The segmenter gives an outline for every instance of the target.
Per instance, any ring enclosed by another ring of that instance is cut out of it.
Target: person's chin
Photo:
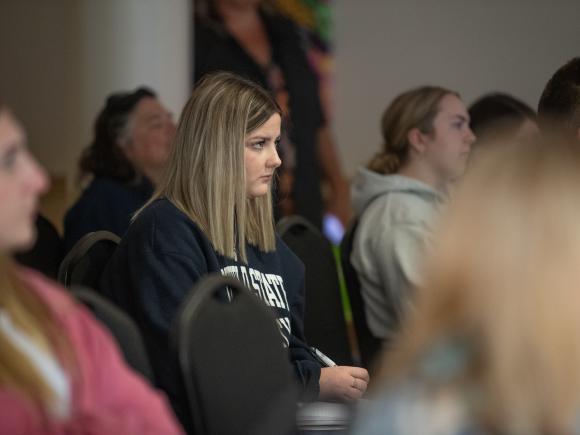
[[[20,232],[17,237],[15,237],[12,244],[15,250],[20,252],[25,251],[33,247],[36,241],[37,235],[35,229],[28,229]]]
[[[269,185],[264,185],[266,186],[261,186],[257,187],[250,193],[250,197],[255,198],[261,197],[267,194],[269,189]]]

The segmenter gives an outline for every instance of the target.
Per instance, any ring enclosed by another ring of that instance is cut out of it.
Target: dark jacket
[[[152,194],[153,190],[152,184],[145,178],[138,184],[131,184],[123,183],[107,177],[95,177],[83,192],[81,196],[66,214],[64,221],[64,236],[65,252],[69,251],[75,243],[87,233],[106,229],[122,238],[129,226],[132,215],[145,204]]]
[[[168,334],[177,309],[198,279],[208,273],[217,272],[238,277],[267,305],[273,309],[298,380],[302,386],[304,399],[315,399],[319,394],[320,365],[312,356],[304,342],[303,327],[304,291],[304,265],[281,240],[277,238],[277,248],[275,252],[265,253],[252,246],[247,246],[248,265],[219,255],[205,235],[193,221],[166,199],[159,199],[146,208],[133,223],[126,234],[103,275],[101,290],[131,315],[143,332],[159,386],[167,392],[178,415],[185,421],[187,413],[175,359],[171,355],[168,342]]]

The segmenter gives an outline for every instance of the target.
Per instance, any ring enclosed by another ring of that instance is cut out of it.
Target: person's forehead
[[[469,118],[466,107],[460,98],[453,94],[448,94],[443,97],[440,102],[439,107],[441,113],[447,116],[463,116],[461,117]]]
[[[162,115],[166,113],[165,109],[157,99],[153,97],[145,97],[140,100],[135,108],[133,113],[136,117],[143,118],[147,118],[153,116]]]
[[[4,111],[5,112],[0,112],[0,147],[4,148],[5,147],[14,144],[21,143],[25,141],[25,134],[21,127],[16,121],[8,112]]]
[[[281,117],[277,114],[273,114],[264,124],[249,134],[250,137],[257,136],[272,135],[276,136],[280,134],[281,124]]]

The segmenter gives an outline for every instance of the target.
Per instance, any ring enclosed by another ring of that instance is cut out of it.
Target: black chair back
[[[80,285],[95,289],[99,289],[100,285],[100,278],[103,271],[119,243],[121,239],[116,235],[107,231],[97,231],[85,235],[77,242],[65,257],[60,267],[58,275],[58,281],[64,286],[69,288],[73,285]]]
[[[339,365],[352,365],[353,361],[341,297],[337,266],[330,242],[326,239],[316,227],[301,216],[292,216],[281,219],[276,227],[280,236],[289,247],[302,261],[305,265],[305,280],[306,284],[305,299],[304,332],[308,343],[318,348],[332,359]]]
[[[34,246],[27,251],[19,253],[14,258],[21,264],[41,272],[45,275],[55,280],[57,279],[59,267],[63,259],[64,253],[64,246],[63,241],[54,225],[43,216],[39,214],[36,220],[36,225],[37,237]]]
[[[283,347],[279,329],[272,312],[236,279],[215,274],[201,278],[184,302],[176,319],[172,333],[189,403],[195,435],[218,434],[222,435],[245,434],[262,435],[295,433],[296,427],[295,421],[297,392],[292,380],[287,351]]]
[[[371,368],[373,360],[377,355],[381,348],[381,340],[375,337],[369,329],[366,317],[365,310],[360,288],[360,283],[356,271],[352,265],[350,259],[353,247],[355,232],[359,221],[354,221],[347,230],[341,243],[340,249],[341,255],[341,262],[352,312],[352,316],[356,334],[361,360],[361,365],[367,369]]]
[[[106,326],[116,340],[129,366],[142,375],[152,384],[154,384],[154,379],[153,374],[142,337],[139,330],[133,321],[127,314],[95,292],[87,288],[78,286],[72,286],[71,292],[75,298],[84,304],[92,312],[94,316]]]

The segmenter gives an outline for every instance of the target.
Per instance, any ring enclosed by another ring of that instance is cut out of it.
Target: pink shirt
[[[64,421],[56,421],[17,391],[0,386],[0,434],[21,435],[116,435],[179,434],[183,433],[171,411],[165,396],[151,387],[142,377],[129,369],[123,360],[114,340],[86,309],[75,302],[62,289],[35,272],[21,268],[21,277],[27,288],[35,292],[48,305],[70,342],[76,362],[77,372],[71,376],[72,398],[71,418]]]

